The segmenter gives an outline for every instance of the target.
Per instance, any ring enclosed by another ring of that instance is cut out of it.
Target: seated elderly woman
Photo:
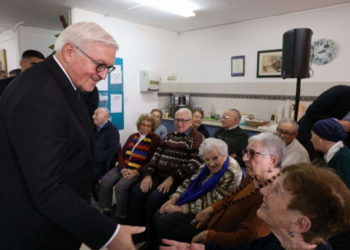
[[[274,181],[279,174],[281,169],[280,164],[283,159],[285,149],[285,145],[279,137],[270,133],[261,133],[250,138],[243,157],[246,167],[248,175],[242,181],[240,185],[234,192],[205,209],[198,212],[192,224],[176,226],[174,222],[173,228],[162,234],[163,238],[189,242],[191,241],[200,242],[214,241],[224,245],[249,242],[254,239],[268,235],[270,232],[265,223],[256,217],[256,212],[262,201],[262,196],[259,192],[259,188]]]
[[[337,175],[332,170],[325,168],[318,168],[309,164],[299,164],[286,167],[282,170],[283,174],[271,185],[265,187],[260,190],[264,198],[263,202],[257,212],[258,217],[262,219],[268,226],[272,232],[269,236],[255,240],[247,245],[240,245],[228,247],[221,247],[215,243],[207,243],[207,245],[182,243],[171,241],[164,241],[172,246],[159,248],[162,250],[179,249],[188,249],[197,250],[201,249],[212,250],[236,250],[240,249],[261,250],[265,249],[272,250],[309,250],[313,249],[320,250],[330,250],[333,248],[325,241],[331,236],[348,228],[350,223],[350,191]]]
[[[159,211],[155,216],[155,223],[158,235],[162,238],[167,237],[167,233],[175,226],[185,225],[191,222],[194,218],[197,212],[211,205],[236,189],[240,183],[242,178],[242,171],[238,163],[232,158],[228,156],[228,148],[226,143],[220,139],[212,138],[207,138],[201,145],[198,152],[204,161],[197,174],[185,180],[182,185],[178,187],[176,191],[167,202],[162,205]]]
[[[210,136],[208,131],[202,123],[204,117],[204,113],[203,110],[199,109],[194,109],[192,110],[193,120],[192,127],[202,134],[205,138],[208,138]]]
[[[129,190],[140,178],[140,174],[144,165],[150,161],[160,142],[160,137],[153,132],[156,125],[154,118],[151,114],[141,114],[136,123],[138,132],[131,134],[125,143],[119,154],[118,159],[119,165],[112,169],[101,179],[100,190],[100,195],[99,206],[104,213],[109,214],[111,209],[112,201],[113,187],[115,184],[116,206],[114,217],[121,219],[126,219],[127,215],[128,194]]]

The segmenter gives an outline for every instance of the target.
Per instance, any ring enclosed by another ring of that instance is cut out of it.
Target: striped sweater
[[[132,168],[137,169],[141,171],[143,166],[149,162],[160,142],[159,136],[153,133],[151,133],[144,137],[142,141],[138,143],[133,151],[135,145],[138,141],[140,137],[140,133],[135,133],[130,135],[128,139],[119,153],[118,161],[119,161],[119,169],[128,168]]]
[[[188,135],[181,133],[174,132],[168,134],[166,138],[162,141],[157,149],[148,165],[145,168],[145,174],[155,175],[159,175],[165,177],[172,176],[176,180],[183,180],[192,175],[198,170],[202,162],[201,158],[199,157],[198,152],[199,147],[203,140],[202,134],[192,128]]]

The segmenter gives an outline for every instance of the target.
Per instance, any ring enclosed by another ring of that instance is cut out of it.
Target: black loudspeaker
[[[293,29],[288,31],[283,34],[283,43],[282,66],[282,72],[281,74],[282,78],[306,78],[310,77],[310,67],[311,45],[311,39],[313,32],[310,28],[300,28],[298,29]]]

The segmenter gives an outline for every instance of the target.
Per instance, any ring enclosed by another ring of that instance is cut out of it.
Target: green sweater
[[[349,148],[345,146],[346,147],[341,148],[331,159],[326,165],[336,170],[337,174],[339,175],[347,186],[349,189],[350,187],[350,150]]]

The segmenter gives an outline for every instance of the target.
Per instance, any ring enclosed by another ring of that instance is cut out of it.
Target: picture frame
[[[0,71],[3,71],[7,73],[8,69],[7,71],[7,64],[6,51],[5,49],[1,49],[0,52]]]
[[[269,77],[281,77],[282,61],[282,49],[277,49],[273,50],[268,50],[258,51],[257,54],[257,76],[258,78]]]
[[[232,56],[231,59],[231,75],[232,77],[243,76],[245,75],[245,56],[243,55],[239,56]]]

